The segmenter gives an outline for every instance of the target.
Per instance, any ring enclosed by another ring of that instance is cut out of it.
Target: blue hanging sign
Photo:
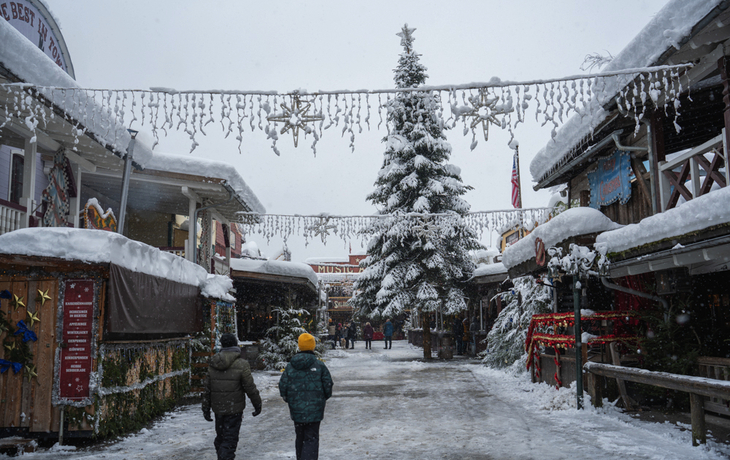
[[[616,150],[610,157],[599,160],[596,170],[588,173],[588,179],[591,192],[590,206],[598,210],[602,206],[606,206],[618,200],[622,204],[626,204],[631,197],[631,184],[629,179],[631,172],[630,153]]]

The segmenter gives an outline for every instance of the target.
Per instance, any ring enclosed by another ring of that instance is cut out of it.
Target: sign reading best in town
[[[6,1],[0,0],[0,16],[46,54],[50,58],[67,73],[74,77],[69,71],[67,58],[64,54],[65,45],[54,21],[49,16],[44,7],[38,6],[31,1]]]

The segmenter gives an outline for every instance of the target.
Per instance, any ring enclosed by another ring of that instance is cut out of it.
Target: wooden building
[[[118,434],[137,428],[174,405],[190,388],[190,337],[202,328],[201,289],[208,280],[206,270],[181,258],[111,232],[99,230],[35,228],[14,231],[0,236],[0,361],[3,371],[0,376],[0,433],[6,436],[58,437],[62,431],[65,436],[102,436]]]
[[[596,243],[606,252],[609,264],[604,277],[590,282],[587,308],[634,311],[644,319],[654,311],[673,321],[664,321],[676,341],[688,336],[677,362],[693,354],[701,356],[682,369],[676,364],[674,372],[728,379],[719,369],[730,366],[730,345],[726,339],[730,333],[730,223],[727,156],[730,132],[730,26],[730,9],[725,1],[671,0],[603,71],[685,64],[692,66],[677,70],[681,87],[664,80],[634,113],[616,104],[617,96],[638,89],[643,84],[630,78],[599,95],[604,102],[593,114],[572,116],[530,165],[536,190],[566,184],[569,204],[594,209],[623,228],[597,229],[589,235],[567,235],[550,243],[566,246],[571,238],[582,239],[581,244]],[[542,255],[534,246],[532,255],[513,247],[504,253],[511,277],[534,272]],[[570,300],[562,298],[570,289],[561,288],[569,279],[556,284],[556,312]],[[631,355],[631,347],[622,347],[636,365],[647,365],[653,358],[645,348],[643,356]],[[664,108],[662,91],[677,91],[679,102]],[[564,385],[575,379],[569,371],[561,381]],[[719,412],[728,413],[726,403],[713,406]],[[677,31],[670,39],[665,30]],[[614,356],[614,362],[621,363],[624,358]],[[647,346],[646,335],[639,337]]]

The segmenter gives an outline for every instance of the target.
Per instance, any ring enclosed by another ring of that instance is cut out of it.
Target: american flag
[[[518,152],[516,151],[513,158],[513,165],[511,177],[512,189],[511,201],[514,208],[521,208],[521,193],[520,189],[519,168],[519,161]]]

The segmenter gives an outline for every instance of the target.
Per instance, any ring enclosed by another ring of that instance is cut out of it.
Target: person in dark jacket
[[[392,336],[394,332],[394,326],[390,320],[391,319],[387,319],[383,327],[384,340],[385,344],[385,349],[389,349],[392,348]]]
[[[347,332],[347,339],[349,343],[349,348],[354,349],[354,346],[355,340],[357,336],[357,327],[355,323],[351,322],[348,327]]]
[[[342,346],[342,327],[341,323],[338,323],[336,327],[335,337],[335,341],[341,348]]]
[[[374,329],[373,328],[369,322],[367,322],[363,328],[363,336],[365,343],[365,348],[368,349],[372,349],[372,341],[374,333]]]
[[[320,423],[323,418],[326,402],[332,395],[333,382],[329,371],[323,362],[317,359],[313,351],[316,345],[314,337],[307,333],[299,335],[298,342],[300,352],[293,357],[281,376],[279,383],[280,394],[289,407],[291,418],[294,422],[296,435],[295,446],[297,460],[314,460],[318,459],[319,441],[319,431]]]
[[[232,334],[226,333],[221,336],[220,342],[222,347],[220,351],[210,359],[208,375],[205,381],[202,408],[205,420],[212,421],[211,410],[215,415],[216,437],[214,441],[218,460],[233,460],[235,456],[243,414],[246,404],[245,398],[247,395],[254,407],[253,417],[261,413],[262,403],[259,393],[254,382],[248,362],[241,357],[241,350],[238,346],[237,338]]]

